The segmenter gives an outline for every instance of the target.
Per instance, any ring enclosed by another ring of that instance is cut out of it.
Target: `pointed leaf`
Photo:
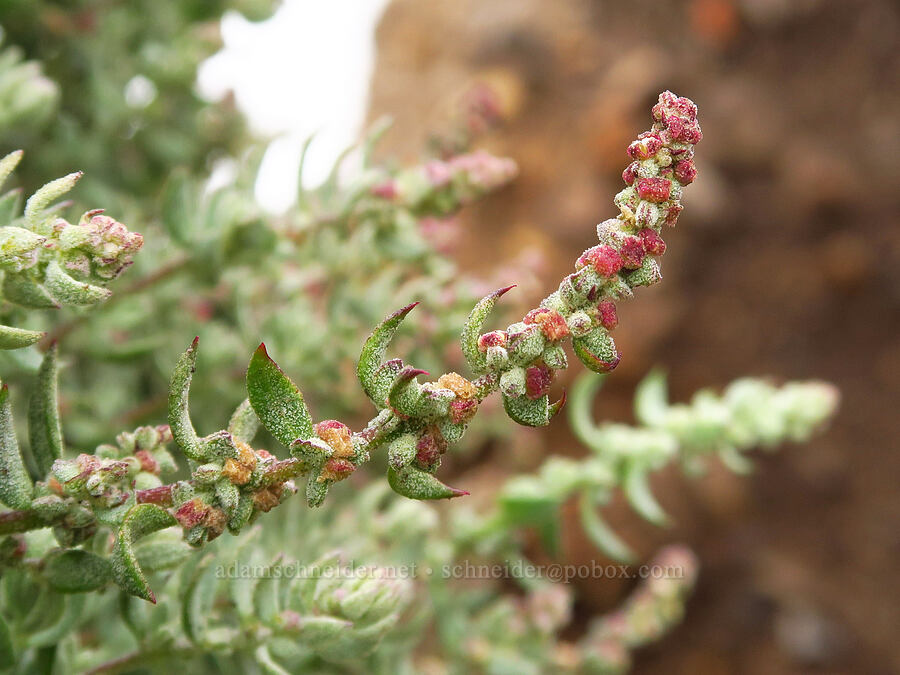
[[[754,470],[754,466],[752,462],[740,453],[738,449],[732,446],[727,446],[718,451],[718,455],[723,464],[730,470],[736,474],[745,475],[752,473]]]
[[[469,492],[447,486],[433,475],[413,466],[408,466],[398,470],[388,467],[388,483],[395,492],[410,499],[425,500],[448,499],[471,494]]]
[[[55,343],[47,351],[38,372],[36,385],[30,398],[28,410],[28,430],[31,453],[40,479],[45,478],[54,461],[62,457],[64,450],[58,408],[57,363],[57,347]]]
[[[576,355],[588,369],[598,373],[608,373],[617,366],[620,359],[613,340],[606,328],[598,327],[583,337],[573,338],[573,349]]]
[[[387,348],[395,333],[406,316],[418,303],[413,303],[392,314],[379,324],[366,341],[360,356],[357,367],[357,376],[366,393],[376,406],[380,409],[385,407],[384,395],[379,396],[380,392],[376,372],[382,364]]]
[[[478,350],[478,341],[483,329],[484,322],[496,303],[497,299],[516,286],[512,285],[498,290],[485,297],[476,304],[466,321],[460,338],[462,352],[470,368],[477,374],[485,373],[487,369],[486,356]]]
[[[47,334],[41,331],[36,331],[7,326],[0,325],[0,349],[7,350],[13,350],[23,348],[35,344]]]
[[[45,272],[44,285],[47,292],[58,304],[73,306],[90,306],[104,301],[112,295],[111,290],[76,280],[64,271],[57,261],[53,260],[48,264]]]
[[[246,380],[249,399],[253,409],[263,425],[278,441],[288,447],[297,439],[307,439],[313,436],[313,424],[302,394],[298,388],[268,355],[264,344],[260,344],[249,363]]]
[[[71,190],[82,176],[83,172],[78,171],[54,180],[44,185],[27,200],[24,213],[26,222],[30,228],[35,228],[41,225],[45,216],[44,212],[51,203]]]
[[[642,517],[658,526],[668,526],[669,518],[653,495],[648,484],[646,467],[634,464],[626,469],[623,487],[626,497],[631,505]]]
[[[33,485],[20,452],[14,427],[8,389],[4,383],[0,389],[0,501],[11,509],[30,509],[33,496]]]
[[[0,197],[0,225],[9,223],[13,221],[21,211],[21,201],[23,193],[22,188],[17,188],[8,191]]]
[[[182,594],[181,615],[182,626],[189,639],[195,643],[202,643],[208,630],[209,618],[215,597],[215,588],[217,581],[215,574],[209,573],[209,566],[216,557],[211,553],[204,556],[195,567]]]
[[[582,526],[591,541],[604,553],[612,559],[622,562],[630,562],[635,559],[635,555],[628,545],[610,528],[598,513],[597,506],[586,492],[583,492],[579,499],[579,507]]]
[[[151,533],[177,524],[175,518],[161,507],[151,504],[138,504],[131,509],[125,517],[115,542],[111,559],[113,576],[117,584],[127,593],[154,603],[156,599],[138,562],[134,550],[134,542]]]
[[[22,150],[15,150],[4,156],[0,161],[0,185],[2,185],[19,164],[24,154]]]
[[[416,417],[420,409],[421,397],[420,385],[415,378],[419,375],[427,375],[426,371],[407,366],[397,376],[388,393],[388,402],[393,410],[409,417]]]
[[[205,461],[204,447],[193,426],[189,412],[189,391],[196,362],[199,337],[195,337],[191,345],[181,356],[176,364],[170,384],[168,400],[168,422],[172,432],[174,441],[179,448],[187,457],[196,461]]]
[[[546,394],[538,399],[532,400],[526,396],[512,397],[502,395],[504,408],[508,416],[518,424],[534,427],[548,426],[551,416],[551,407],[549,403],[549,398]],[[558,406],[553,412],[558,411]]]

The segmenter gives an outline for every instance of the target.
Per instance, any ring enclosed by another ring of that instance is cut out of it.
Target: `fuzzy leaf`
[[[642,517],[658,526],[666,526],[670,520],[653,495],[648,484],[646,468],[638,464],[633,464],[626,469],[623,490],[630,504]]]
[[[469,366],[475,373],[480,374],[487,371],[486,356],[478,350],[478,340],[482,332],[485,320],[499,298],[514,287],[514,285],[499,289],[479,301],[468,316],[460,338],[462,352]]]
[[[134,549],[134,543],[141,538],[153,532],[175,525],[176,521],[164,508],[151,504],[138,504],[131,509],[125,517],[118,533],[111,559],[113,576],[116,582],[125,592],[156,604],[156,599],[138,562]]]
[[[605,328],[597,327],[585,336],[573,339],[573,349],[576,355],[588,369],[598,373],[604,373],[609,372],[617,366],[620,358],[617,352],[613,339]]]
[[[5,262],[32,251],[46,241],[46,237],[40,235],[27,229],[14,226],[8,226],[4,227],[0,227],[0,261]]]
[[[189,406],[189,391],[196,362],[199,337],[195,337],[192,343],[179,359],[175,367],[170,384],[168,400],[168,421],[176,444],[187,457],[196,461],[201,461],[205,459],[204,449],[190,419]]]
[[[57,261],[53,260],[47,265],[44,282],[46,290],[55,301],[61,305],[78,306],[90,306],[106,300],[112,295],[111,290],[76,280],[64,271]]]
[[[22,150],[15,150],[4,156],[0,161],[0,185],[2,185],[19,164],[24,154]]]
[[[279,442],[289,447],[296,439],[307,439],[313,436],[313,424],[302,394],[298,388],[268,355],[264,344],[260,344],[250,362],[246,377],[247,387],[250,403],[263,425]]]
[[[421,397],[419,384],[416,380],[417,375],[426,375],[428,372],[407,366],[397,375],[388,393],[388,401],[392,409],[409,417],[416,417],[420,410]]]
[[[547,426],[551,418],[551,407],[549,403],[549,397],[546,395],[534,400],[524,396],[513,397],[502,395],[504,408],[508,416],[518,424],[534,427]]]
[[[628,545],[607,525],[598,512],[597,507],[588,493],[583,492],[579,499],[579,508],[582,527],[589,538],[600,550],[612,559],[623,562],[629,562],[635,559],[635,555]]]
[[[47,293],[45,289],[26,273],[15,274],[8,271],[3,278],[2,291],[4,299],[21,306],[37,309],[59,308],[59,304]]]
[[[24,213],[26,222],[30,228],[35,228],[41,225],[44,218],[44,212],[51,203],[71,190],[82,176],[82,172],[74,172],[45,184],[27,200]]]
[[[245,399],[238,407],[231,416],[227,430],[235,439],[249,444],[257,434],[260,422],[250,403],[249,399]]]
[[[366,393],[376,406],[380,409],[385,407],[385,401],[378,384],[376,372],[382,364],[388,345],[405,317],[418,303],[413,303],[392,314],[379,324],[366,341],[360,356],[357,367],[357,376]]]
[[[162,224],[173,241],[182,246],[188,246],[195,238],[196,225],[192,200],[192,193],[194,188],[191,184],[186,172],[182,170],[176,170],[171,173],[164,186],[161,196],[161,218]]]
[[[30,398],[28,410],[28,431],[31,453],[35,463],[35,468],[38,474],[35,478],[43,479],[50,470],[54,461],[62,457],[64,452],[58,407],[57,362],[57,347],[55,343],[47,351],[38,372],[36,385]]]
[[[33,497],[33,485],[20,452],[14,427],[8,388],[4,383],[0,389],[0,501],[11,509],[27,509],[31,507],[31,501]]]
[[[13,350],[26,347],[36,343],[44,337],[47,333],[40,331],[35,331],[8,326],[0,325],[0,349],[7,350]]]
[[[51,553],[45,559],[43,575],[54,589],[62,593],[81,593],[98,589],[102,587],[112,579],[112,569],[108,560],[87,551],[78,549],[70,549]]]
[[[425,500],[448,499],[471,494],[466,491],[453,488],[444,484],[432,474],[412,466],[407,466],[399,470],[392,467],[388,467],[388,483],[395,492],[410,499]]]

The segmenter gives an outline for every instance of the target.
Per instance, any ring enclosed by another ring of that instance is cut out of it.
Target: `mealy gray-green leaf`
[[[499,298],[514,287],[514,285],[499,289],[481,299],[472,310],[467,319],[460,338],[462,352],[469,366],[475,373],[480,374],[486,372],[487,368],[485,355],[478,350],[478,340],[483,330],[484,322]]]
[[[379,399],[379,390],[377,383],[376,372],[382,364],[388,345],[405,317],[418,303],[412,303],[392,314],[379,324],[367,339],[362,350],[357,367],[357,376],[363,388],[368,396],[379,409],[385,407],[385,402],[383,398]]]
[[[3,384],[0,390],[0,501],[11,509],[26,509],[30,508],[33,492],[33,485],[20,452],[12,418],[12,409],[7,385]]]
[[[299,389],[267,354],[264,344],[260,344],[250,361],[246,379],[250,403],[263,425],[280,443],[290,447],[294,440],[310,438],[313,434],[312,420]]]
[[[191,421],[189,410],[189,391],[196,362],[199,337],[195,337],[189,348],[180,356],[173,372],[170,384],[168,399],[168,420],[176,445],[188,457],[196,461],[203,461],[205,457],[203,447]]]
[[[579,500],[579,510],[582,527],[589,538],[600,550],[614,560],[625,562],[629,562],[635,559],[634,553],[626,543],[610,528],[597,511],[597,506],[586,491],[581,493]]]
[[[45,336],[46,332],[30,330],[8,326],[0,325],[0,349],[7,350],[13,350],[23,348],[35,344]]]
[[[44,577],[53,588],[62,593],[81,593],[98,589],[102,587],[112,579],[112,569],[108,560],[85,550],[77,549],[54,551],[45,558],[45,563],[42,573]]]
[[[34,479],[42,479],[46,476],[55,460],[61,458],[64,452],[58,406],[57,361],[57,346],[53,343],[46,353],[38,372],[36,384],[29,401],[28,414],[28,432],[31,452],[38,475]]]
[[[118,532],[111,559],[113,576],[116,582],[125,592],[148,601],[155,603],[156,599],[138,562],[134,550],[134,542],[151,533],[176,524],[175,518],[164,509],[154,504],[138,504],[131,509],[125,517]]]
[[[56,302],[62,305],[79,306],[90,306],[104,301],[112,295],[111,291],[103,287],[97,286],[76,280],[65,271],[55,259],[47,264],[44,281],[45,289]]]
[[[449,499],[470,494],[469,492],[450,487],[439,480],[432,474],[411,465],[398,470],[393,467],[388,467],[388,483],[395,492],[401,495],[412,499],[423,500]]]

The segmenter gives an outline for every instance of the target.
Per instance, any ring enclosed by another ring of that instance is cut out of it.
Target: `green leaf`
[[[468,365],[475,373],[480,374],[487,371],[486,356],[478,350],[478,340],[483,330],[483,324],[499,298],[516,286],[512,285],[498,290],[485,297],[477,303],[467,318],[460,338],[462,351]]]
[[[600,550],[612,559],[623,562],[630,562],[635,559],[635,555],[628,545],[610,528],[598,513],[597,506],[586,491],[579,496],[579,508],[582,527],[589,538]]]
[[[313,436],[313,424],[302,394],[299,389],[267,354],[265,346],[262,342],[255,352],[249,364],[246,379],[250,403],[263,425],[279,442],[289,447],[296,439],[307,439]]]
[[[4,617],[0,613],[0,669],[10,668],[17,664],[18,660],[13,646],[11,634]]]
[[[568,418],[572,429],[578,439],[588,446],[595,449],[600,447],[602,432],[594,421],[593,410],[593,404],[597,393],[605,380],[605,376],[599,376],[592,374],[586,373],[577,378],[572,388],[571,401],[568,410]]]
[[[78,549],[69,549],[50,553],[45,559],[43,575],[51,586],[60,593],[81,593],[99,589],[112,580],[112,569],[109,560],[84,550]]]
[[[573,349],[576,355],[588,369],[598,373],[607,373],[614,369],[618,364],[620,358],[612,338],[604,327],[597,327],[585,336],[573,339]]]
[[[408,417],[416,417],[420,411],[421,405],[421,393],[420,386],[416,379],[417,375],[427,375],[426,371],[407,366],[397,375],[388,393],[388,401],[392,409]]]
[[[718,455],[723,464],[730,470],[736,474],[745,475],[751,474],[754,470],[753,462],[742,455],[738,449],[732,446],[726,446],[718,451]]]
[[[51,203],[71,190],[82,176],[83,172],[78,171],[47,183],[38,190],[27,200],[24,213],[26,222],[31,229],[42,225],[45,216],[44,212]]]
[[[666,379],[665,373],[660,369],[653,369],[642,380],[638,385],[635,392],[634,409],[636,418],[641,424],[652,427],[659,426],[664,422],[668,408],[668,401]]]
[[[13,422],[12,409],[7,385],[3,384],[0,390],[0,501],[11,509],[30,509],[33,496],[33,485],[20,452]]]
[[[38,475],[35,479],[44,479],[50,470],[54,461],[62,457],[64,452],[58,407],[57,362],[57,347],[54,342],[46,353],[38,372],[36,385],[30,398],[28,410],[28,430],[31,452]]]
[[[23,348],[34,344],[43,338],[47,334],[44,332],[24,329],[2,325],[0,325],[0,349],[7,350],[13,350]]]
[[[15,150],[4,156],[0,161],[0,185],[2,185],[20,163],[24,153],[22,150]]]
[[[76,280],[64,271],[57,261],[53,260],[47,265],[44,281],[45,289],[54,300],[61,305],[76,306],[90,306],[104,301],[111,296],[112,292],[108,289]]]
[[[12,222],[21,210],[21,201],[23,192],[21,188],[16,188],[9,191],[0,196],[0,224],[6,224]]]
[[[207,554],[200,561],[194,569],[188,581],[183,596],[181,618],[182,626],[189,639],[195,643],[202,643],[208,629],[209,617],[215,597],[215,586],[217,581],[215,574],[209,573],[209,566],[216,557],[212,554]]]
[[[265,675],[290,675],[290,672],[279,665],[272,656],[265,645],[261,645],[255,650],[254,655],[257,664]]]
[[[505,411],[512,420],[522,425],[534,427],[546,426],[565,404],[566,399],[565,395],[558,401],[551,405],[547,395],[533,400],[525,396],[511,397],[504,394],[502,397]]]
[[[138,562],[134,549],[134,543],[141,538],[153,532],[175,525],[177,521],[164,509],[154,504],[138,504],[131,509],[125,517],[118,533],[111,558],[113,576],[117,584],[126,592],[155,604],[156,599]]]
[[[625,495],[633,508],[645,519],[658,526],[668,526],[669,519],[666,513],[656,500],[649,487],[646,467],[634,463],[626,468],[623,487]]]
[[[189,411],[189,392],[193,373],[195,369],[199,337],[195,337],[188,349],[183,353],[176,364],[170,384],[168,400],[168,421],[176,444],[187,457],[196,461],[205,461],[204,447],[193,426]]]
[[[12,261],[17,257],[32,251],[46,241],[46,237],[40,235],[27,229],[15,226],[0,227],[0,262]]]
[[[250,403],[249,399],[245,399],[238,407],[232,415],[229,422],[227,430],[235,439],[249,444],[257,434],[260,422]]]
[[[193,202],[193,193],[195,188],[191,183],[186,171],[182,169],[177,169],[171,173],[164,186],[161,196],[161,221],[166,231],[173,241],[183,247],[189,246],[195,240],[196,221],[195,206]]]
[[[59,304],[48,294],[44,288],[26,273],[15,274],[8,271],[3,278],[2,291],[4,299],[24,307],[38,309],[59,308]]]
[[[378,384],[376,372],[382,364],[388,345],[405,317],[419,302],[415,302],[393,313],[378,325],[366,341],[361,353],[357,367],[357,376],[365,392],[376,406],[380,409],[385,407],[385,401]]]
[[[432,474],[412,466],[407,466],[398,470],[393,467],[388,467],[388,482],[391,488],[398,494],[412,499],[423,500],[449,499],[471,494],[466,491],[450,487],[443,483]]]

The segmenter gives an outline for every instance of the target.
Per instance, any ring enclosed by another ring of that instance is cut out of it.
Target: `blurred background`
[[[641,292],[639,302],[621,304],[616,342],[624,358],[601,395],[598,416],[628,422],[634,385],[655,364],[668,370],[673,400],[684,400],[702,386],[720,387],[742,375],[828,380],[841,387],[843,406],[830,431],[804,446],[761,457],[754,475],[740,478],[714,465],[705,481],[688,481],[674,468],[654,478],[654,489],[676,524],[668,530],[655,529],[625,508],[613,508],[609,520],[644,558],[666,541],[683,541],[695,548],[704,566],[685,621],[663,641],[637,654],[638,673],[899,673],[900,471],[898,401],[900,379],[900,7],[890,0],[629,0],[455,0],[286,0],[270,18],[254,23],[231,11],[216,31],[219,3],[184,3],[219,52],[212,57],[168,32],[183,19],[145,2],[155,21],[127,24],[110,42],[110,53],[79,61],[78,41],[120,3],[99,3],[79,14],[43,2],[39,23],[31,4],[18,0],[2,8],[7,29],[30,58],[42,58],[64,84],[105,68],[117,86],[86,96],[68,94],[63,108],[92,124],[59,126],[28,166],[46,179],[62,164],[86,168],[98,185],[143,197],[155,195],[174,162],[227,183],[239,170],[228,154],[247,137],[233,107],[247,114],[251,133],[269,143],[254,190],[269,212],[285,212],[296,195],[296,174],[302,143],[315,133],[303,179],[312,185],[324,178],[338,153],[385,113],[396,120],[379,152],[415,163],[431,136],[449,128],[463,93],[486,86],[497,95],[501,120],[474,143],[520,164],[519,180],[464,212],[450,253],[475,276],[515,260],[540,281],[519,288],[522,302],[541,299],[592,241],[594,224],[615,214],[611,198],[620,189],[627,142],[649,125],[649,108],[667,88],[698,103],[704,138],[696,153],[700,177],[685,194],[685,213],[668,237],[663,283]],[[519,433],[503,447],[489,446],[450,464],[445,474],[453,484],[496,486],[497,474],[531,469],[549,454],[581,456],[584,452],[562,423]],[[614,606],[628,591],[626,582],[582,580],[576,615],[583,619]],[[140,57],[160,68],[146,77],[116,72],[117,44],[151,32],[157,51],[141,50]],[[107,149],[80,142],[81,127],[118,144],[127,116],[109,102],[123,94],[130,112],[147,110],[110,162]],[[226,104],[213,110],[171,95],[201,61],[197,87],[202,96]],[[578,564],[597,556],[576,525],[567,529],[564,558]],[[9,147],[38,145],[33,138],[14,136]],[[85,183],[83,197],[110,199]],[[530,553],[539,561],[545,554],[535,542]],[[64,50],[42,37],[56,35]]]

